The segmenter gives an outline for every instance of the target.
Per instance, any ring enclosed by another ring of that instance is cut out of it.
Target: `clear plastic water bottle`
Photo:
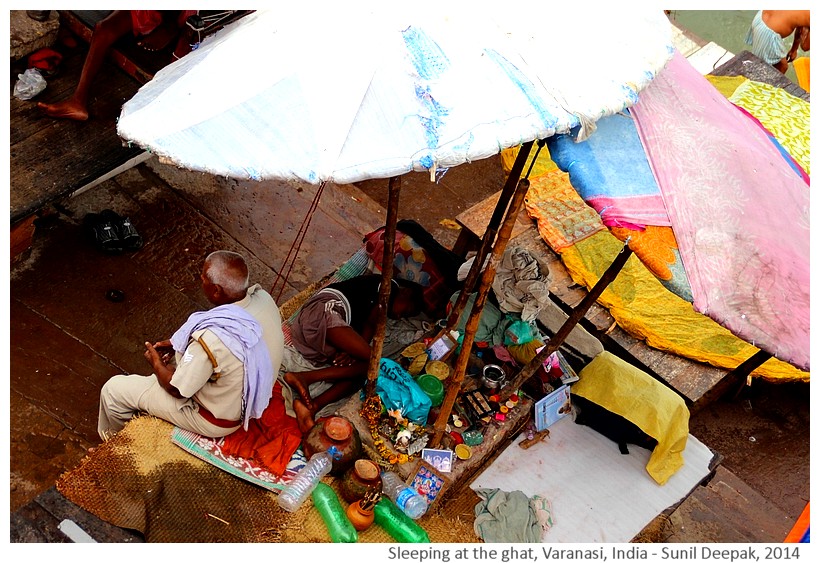
[[[413,488],[407,485],[399,476],[394,473],[389,471],[382,472],[383,493],[387,495],[407,516],[414,520],[418,519],[426,513],[428,506],[426,497],[420,494]]]
[[[333,458],[340,459],[343,455],[332,445],[327,451],[315,453],[282,492],[278,496],[278,505],[283,509],[289,512],[296,512],[312,492],[323,477],[331,471]]]

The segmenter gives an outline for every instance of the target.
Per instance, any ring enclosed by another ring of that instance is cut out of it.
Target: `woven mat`
[[[322,519],[309,500],[294,514],[278,508],[275,492],[253,485],[193,456],[170,441],[174,425],[150,416],[141,416],[130,421],[125,428],[84,459],[78,467],[62,475],[55,486],[68,500],[109,523],[140,532],[148,542],[330,542],[330,537]],[[467,486],[417,521],[427,532],[432,542],[480,542],[473,530],[474,508],[479,499]],[[359,535],[359,543],[387,543],[395,541],[381,527],[375,525]],[[328,476],[324,481],[338,491],[338,480]]]

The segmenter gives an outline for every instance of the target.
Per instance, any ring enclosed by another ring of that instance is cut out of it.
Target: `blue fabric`
[[[247,431],[249,418],[260,418],[271,398],[274,381],[273,367],[266,343],[262,338],[262,328],[258,321],[243,308],[234,304],[227,304],[205,311],[193,313],[171,338],[171,342],[175,350],[181,353],[187,348],[191,335],[194,331],[206,329],[212,331],[235,356],[244,363],[245,371],[242,415],[243,426]]]
[[[604,222],[609,226],[627,223],[637,225],[669,225],[669,219],[662,205],[659,188],[648,162],[632,117],[623,112],[598,120],[595,134],[585,141],[576,143],[577,129],[568,134],[555,135],[547,139],[547,145],[552,159],[561,170],[568,173],[572,185],[586,203],[596,209]],[[610,204],[616,198],[621,208],[616,208]],[[630,206],[630,199],[636,203]]]

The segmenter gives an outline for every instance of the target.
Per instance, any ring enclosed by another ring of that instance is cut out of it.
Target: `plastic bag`
[[[426,424],[432,402],[430,397],[425,393],[408,372],[393,360],[383,358],[380,364],[379,375],[376,381],[376,392],[381,399],[382,403],[387,410],[399,410],[404,418],[418,424]]]
[[[521,345],[526,344],[534,340],[536,336],[533,331],[533,328],[531,324],[525,321],[518,319],[520,320],[514,320],[506,327],[504,335],[504,346],[515,345]]]
[[[46,81],[36,68],[29,68],[22,74],[18,74],[18,80],[15,85],[14,90],[14,96],[21,100],[29,100],[43,91],[46,87]]]

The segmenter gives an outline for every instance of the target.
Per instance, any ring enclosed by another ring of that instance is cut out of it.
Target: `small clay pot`
[[[343,499],[349,503],[353,503],[361,499],[370,487],[381,491],[382,484],[379,467],[372,461],[365,459],[359,459],[354,462],[354,465],[347,470],[342,477],[340,485],[340,493]]]
[[[358,532],[362,532],[371,526],[374,520],[374,512],[372,509],[366,510],[361,507],[360,501],[356,501],[348,506],[346,513],[347,516],[353,526]]]

